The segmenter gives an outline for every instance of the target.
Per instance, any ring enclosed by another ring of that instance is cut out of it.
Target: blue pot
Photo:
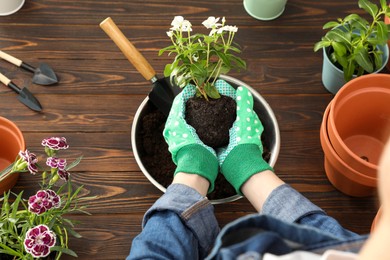
[[[328,56],[327,52],[328,48],[323,48],[323,60],[322,77],[322,81],[325,88],[331,93],[336,94],[338,91],[345,83],[343,71],[338,68],[333,64]],[[372,73],[377,73],[381,71],[386,65],[389,59],[389,49],[386,43],[386,45],[377,46],[383,52],[382,57],[383,64],[382,64],[381,68]],[[353,79],[357,77],[356,75],[353,75]]]

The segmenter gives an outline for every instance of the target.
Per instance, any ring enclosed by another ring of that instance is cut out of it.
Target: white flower
[[[192,24],[187,20],[185,20],[183,21],[181,27],[182,25],[182,30],[185,31],[192,31]]]
[[[196,63],[198,61],[199,57],[197,55],[193,54],[192,57],[192,58]]]
[[[236,26],[231,26],[227,25],[225,26],[224,26],[219,29],[218,28],[218,33],[220,34],[224,31],[232,32],[236,33],[238,31],[238,27]]]
[[[192,27],[191,23],[187,20],[186,19],[185,21],[183,16],[175,16],[172,22],[171,23],[172,27],[169,29],[172,31],[182,30],[183,31],[192,31]],[[168,35],[169,37],[169,34]]]
[[[218,32],[218,29],[212,29],[209,34],[209,36],[213,36],[214,34]]]
[[[206,20],[201,23],[208,29],[215,28],[220,26],[223,24],[218,23],[218,22],[220,18],[216,18],[213,16],[211,16]]]
[[[171,38],[173,36],[173,32],[171,31],[167,31],[166,34],[169,35],[167,36]]]
[[[177,30],[181,28],[179,27],[181,27],[184,20],[183,16],[175,16],[172,22],[171,21],[172,28],[169,29],[173,30]]]

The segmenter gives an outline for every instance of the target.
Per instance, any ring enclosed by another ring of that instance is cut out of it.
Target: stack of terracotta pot
[[[13,163],[18,155],[19,151],[25,150],[25,141],[22,133],[15,123],[3,117],[0,117],[0,173],[4,170],[12,163]],[[7,191],[12,188],[15,184],[18,178],[19,174],[6,172],[6,173],[0,175],[0,196],[2,198],[3,192]]]
[[[390,74],[371,74],[356,78],[345,84],[335,96],[326,109],[321,126],[320,133],[321,143],[325,156],[324,165],[327,177],[332,184],[339,190],[347,195],[359,197],[369,196],[376,192],[377,182],[377,167],[381,152],[390,134]]]

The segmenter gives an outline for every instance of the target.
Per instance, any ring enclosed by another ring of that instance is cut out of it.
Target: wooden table
[[[14,121],[23,131],[27,145],[33,151],[41,151],[40,140],[50,136],[62,136],[66,137],[74,153],[83,153],[84,159],[71,173],[76,183],[85,185],[84,194],[97,197],[88,203],[91,216],[75,215],[71,217],[83,222],[76,227],[83,239],[72,239],[71,246],[79,255],[79,259],[122,259],[129,254],[132,239],[141,231],[141,222],[143,214],[162,193],[146,179],[135,162],[130,143],[130,131],[134,114],[138,106],[148,93],[150,86],[126,59],[115,45],[99,27],[99,23],[110,15],[125,34],[146,57],[160,75],[171,58],[158,56],[158,50],[170,43],[166,33],[174,16],[181,15],[192,22],[196,30],[202,30],[201,22],[209,16],[225,16],[228,23],[240,27],[235,40],[242,46],[243,52],[241,57],[247,61],[248,67],[247,71],[229,74],[244,81],[261,93],[274,110],[281,130],[281,150],[275,169],[280,177],[325,210],[348,228],[359,233],[367,233],[377,209],[377,198],[351,198],[335,190],[328,181],[323,168],[323,153],[320,145],[319,130],[323,112],[333,96],[324,89],[321,82],[322,54],[313,52],[313,46],[323,35],[322,25],[326,22],[353,12],[362,13],[355,0],[310,0],[290,0],[283,15],[274,21],[258,21],[249,16],[245,11],[241,0],[157,1],[126,0],[110,1],[103,0],[85,1],[63,0],[27,0],[22,9],[12,16],[0,17],[0,49],[32,64],[47,62],[53,67],[60,79],[60,85],[48,87],[31,84],[31,74],[0,60],[0,70],[20,86],[28,86],[41,102],[44,108],[42,113],[33,112],[17,101],[15,93],[0,85],[0,115]],[[245,198],[235,202],[215,206],[216,214],[221,226],[239,217],[255,211]],[[15,191],[26,190],[27,194],[34,193],[37,187],[34,175],[23,174],[19,179]]]

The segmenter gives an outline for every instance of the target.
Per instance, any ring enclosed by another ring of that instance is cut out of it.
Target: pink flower
[[[30,152],[26,149],[24,152],[22,151],[19,152],[19,156],[26,162],[27,162],[27,167],[30,173],[34,175],[38,172],[38,168],[36,165],[36,164],[38,161],[37,156],[33,153]]]
[[[58,172],[59,177],[63,180],[66,181],[70,180],[69,179],[70,173],[68,171],[59,169]]]
[[[46,165],[52,168],[58,168],[60,170],[65,170],[65,168],[67,164],[66,159],[61,159],[54,157],[48,157],[46,163]]]
[[[56,238],[55,233],[50,230],[46,225],[39,225],[33,228],[32,228],[27,231],[26,236],[24,243],[25,250],[34,257],[38,258],[39,257],[47,257],[50,253],[50,248],[54,246],[56,242]]]
[[[56,150],[67,149],[69,146],[66,141],[66,138],[64,137],[53,137],[45,139],[42,141],[42,145],[49,148],[53,150]]]
[[[37,195],[30,196],[29,200],[28,201],[29,211],[39,215],[49,210],[54,207],[55,208],[59,208],[61,203],[60,198],[54,191],[50,190],[40,190],[35,194]]]

